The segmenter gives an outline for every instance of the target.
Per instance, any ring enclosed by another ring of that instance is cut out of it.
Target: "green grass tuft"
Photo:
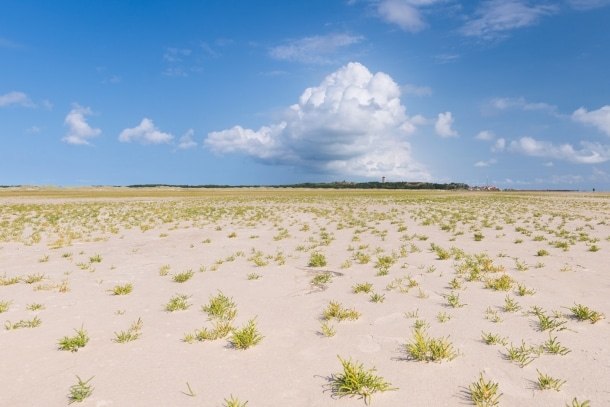
[[[260,333],[258,330],[257,324],[255,319],[250,319],[247,324],[240,329],[237,329],[233,331],[231,339],[232,346],[236,349],[240,349],[244,350],[256,345],[261,342],[264,337]]]
[[[469,387],[469,389],[472,401],[477,407],[491,407],[499,405],[499,400],[503,393],[497,394],[499,384],[492,381],[486,381],[481,373],[477,382],[473,382]]]
[[[64,351],[77,352],[81,347],[85,347],[89,341],[89,338],[87,333],[81,325],[81,329],[79,330],[74,329],[77,335],[71,337],[65,336],[58,341],[59,349]]]
[[[88,380],[84,381],[78,376],[76,376],[78,380],[77,384],[70,387],[69,390],[70,394],[69,395],[69,404],[76,402],[83,402],[86,398],[90,397],[94,390],[89,383],[94,377],[89,378]]]
[[[351,359],[345,360],[338,356],[343,368],[343,371],[332,375],[327,386],[330,387],[333,393],[340,397],[349,396],[349,397],[358,396],[364,399],[365,404],[369,404],[373,393],[398,390],[396,388],[392,388],[390,383],[385,381],[382,377],[374,374],[377,368],[365,369],[361,363],[351,361]]]

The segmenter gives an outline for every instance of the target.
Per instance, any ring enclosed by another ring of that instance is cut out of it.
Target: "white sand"
[[[0,320],[14,322],[40,317],[41,326],[0,331],[0,406],[67,406],[69,389],[79,377],[90,380],[95,390],[82,406],[220,406],[232,395],[251,406],[332,406],[365,405],[361,398],[336,398],[325,384],[341,367],[337,354],[372,369],[399,390],[372,394],[372,406],[444,406],[471,405],[468,387],[481,373],[499,384],[500,406],[563,406],[575,397],[596,407],[610,405],[610,360],[608,319],[593,323],[577,321],[566,308],[578,303],[605,314],[610,314],[610,276],[608,266],[610,215],[608,196],[589,194],[498,194],[323,192],[248,191],[198,192],[201,197],[121,199],[54,199],[0,196],[0,278],[45,274],[41,283],[0,285],[0,301],[13,301]],[[248,350],[233,350],[229,338],[189,344],[183,341],[184,335],[211,324],[200,307],[220,291],[233,298],[238,308],[236,328],[255,317],[264,340]],[[534,295],[518,296],[515,292],[486,289],[484,282],[459,279],[463,288],[454,292],[465,306],[450,308],[445,297],[463,259],[440,260],[430,248],[431,243],[447,250],[458,248],[470,256],[485,254],[512,279],[536,291]],[[538,347],[548,340],[550,331],[540,332],[538,318],[529,311],[536,305],[552,316],[554,311],[564,314],[565,329],[550,333],[571,352],[564,356],[544,353],[523,368],[507,359],[503,345],[488,345],[481,340],[481,331],[507,336],[509,344]],[[416,322],[404,314],[414,312],[429,325],[427,332],[432,337],[447,337],[459,354],[454,360],[428,363],[411,360],[404,348]],[[338,332],[330,339],[320,334],[322,310],[333,300],[362,313],[357,321],[330,322]],[[83,326],[91,341],[75,353],[58,350],[57,341]],[[140,317],[143,322],[142,337],[129,343],[115,343],[115,332],[125,331]],[[538,370],[566,382],[559,391],[537,389]],[[176,293],[188,295],[192,306],[186,311],[166,312],[164,306]],[[373,303],[368,294],[353,294],[353,285],[372,282],[374,292],[385,295],[384,303]],[[376,258],[394,253],[398,258],[386,276],[377,276]],[[420,285],[404,293],[386,288],[391,282],[409,276]],[[339,272],[324,289],[311,285],[312,278],[320,271]],[[307,267],[311,253],[322,252],[328,261],[326,268]],[[57,284],[69,280],[69,292],[33,289],[39,284]],[[443,230],[453,215],[471,211],[471,220],[456,220],[454,230]],[[173,283],[171,275],[193,269],[195,275],[186,283]],[[115,297],[107,290],[131,282],[133,293]],[[502,311],[508,293],[523,310],[513,313]],[[259,250],[270,264],[258,268],[250,258]],[[360,265],[353,257],[357,251],[370,255],[371,262]],[[567,252],[548,243],[573,239]],[[485,319],[488,307],[497,312],[501,323]],[[27,304],[44,304],[44,310],[27,311]],[[166,277],[158,273],[163,264],[172,267]],[[443,324],[436,319],[440,312],[452,317]],[[58,222],[44,218],[43,214],[59,214]],[[332,239],[328,245],[320,245],[324,232]],[[473,240],[476,229],[485,235],[482,241]],[[246,278],[252,272],[262,276],[257,281]],[[529,269],[518,271],[515,258]],[[99,254],[103,261],[91,263],[90,258]],[[187,381],[197,396],[188,396]],[[285,258],[285,264],[278,264],[278,252]],[[515,230],[519,227],[531,232],[529,236]],[[535,255],[544,248],[549,256]],[[600,250],[588,251],[592,243]],[[352,266],[342,268],[347,259]]]

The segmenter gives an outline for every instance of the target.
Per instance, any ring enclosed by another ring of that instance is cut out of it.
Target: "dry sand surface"
[[[372,406],[473,406],[469,387],[481,377],[498,384],[499,406],[571,406],[574,399],[596,407],[610,406],[610,326],[603,314],[610,314],[610,195],[569,193],[553,194],[380,191],[202,190],[4,190],[0,193],[0,318],[5,325],[0,327],[0,406],[68,406],[71,385],[89,379],[94,392],[78,406],[229,406],[231,397],[250,406],[364,406],[361,397],[338,397],[331,383],[344,371],[338,357],[358,363],[396,389],[372,394]],[[221,293],[233,301],[238,314],[226,322],[239,331],[252,320],[263,339],[248,349],[237,349],[231,333],[216,340],[198,340],[213,332],[214,320],[202,309]],[[452,346],[441,361],[418,361],[405,345],[414,340],[416,325],[424,336]],[[360,315],[356,320],[324,320],[331,301]],[[59,340],[75,337],[81,329],[90,340],[74,352],[60,349]],[[186,296],[187,310],[166,311],[170,298]],[[539,389],[539,373],[559,380],[555,389]],[[579,321],[571,309],[588,307],[591,319]],[[131,293],[113,295],[115,287],[131,284]],[[133,334],[134,340],[119,344],[119,334]],[[355,293],[354,288],[368,285],[373,285],[370,293]],[[488,345],[483,336],[505,342]],[[324,336],[323,322],[335,335]],[[187,281],[175,282],[179,275],[191,275]],[[311,266],[315,260],[326,261],[326,266]],[[129,330],[140,319],[142,327]]]

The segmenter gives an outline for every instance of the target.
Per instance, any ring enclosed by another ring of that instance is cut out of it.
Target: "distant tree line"
[[[462,183],[445,183],[413,182],[354,182],[340,181],[342,182],[318,183],[307,183],[274,185],[244,185],[240,186],[222,185],[180,185],[158,184],[139,184],[126,186],[130,188],[144,188],[163,187],[186,188],[249,188],[256,187],[279,188],[297,188],[320,189],[385,189],[432,190],[469,190],[469,185]]]

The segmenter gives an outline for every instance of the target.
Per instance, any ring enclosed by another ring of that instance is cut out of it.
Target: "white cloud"
[[[359,63],[350,63],[325,78],[319,86],[308,88],[303,92],[298,102],[284,111],[281,122],[254,130],[236,126],[230,129],[209,133],[203,144],[215,153],[242,153],[268,164],[288,165],[319,173],[376,178],[383,176],[392,176],[396,178],[430,180],[430,176],[425,167],[412,158],[410,144],[404,139],[416,131],[416,126],[406,114],[405,109],[400,100],[400,88],[388,75],[380,72],[373,74],[364,66]]]
[[[578,109],[573,113],[572,118],[575,121],[583,123],[587,125],[592,125],[600,130],[610,136],[610,106],[606,105],[599,109],[589,112],[582,107]]]
[[[434,119],[427,119],[423,116],[418,114],[414,116],[409,119],[409,122],[416,126],[429,124],[434,123]]]
[[[201,48],[210,56],[214,58],[218,57],[219,54],[208,44],[208,43],[204,42],[200,44]]]
[[[578,185],[584,183],[584,177],[579,175],[572,175],[568,174],[566,175],[555,175],[551,176],[548,180],[541,179],[537,179],[537,182],[543,184],[549,183],[558,185],[565,184],[573,184]]]
[[[427,27],[427,23],[423,20],[420,12],[413,2],[408,0],[383,0],[378,5],[377,11],[382,19],[389,23],[398,25],[402,30],[413,32],[417,32],[422,30]]]
[[[551,113],[555,113],[558,107],[542,102],[528,102],[525,98],[521,97],[519,98],[494,98],[490,100],[489,105],[492,108],[498,110],[504,110],[515,109],[529,111],[545,111]]]
[[[567,0],[567,3],[572,7],[578,10],[590,10],[603,7],[610,5],[610,0]]]
[[[197,146],[197,142],[191,139],[194,134],[194,130],[193,129],[189,129],[185,134],[180,137],[178,144],[178,148],[181,149],[188,149],[193,148]]]
[[[404,92],[408,94],[412,94],[416,96],[429,96],[433,93],[431,88],[427,86],[418,86],[410,84],[405,84],[402,88]]]
[[[590,180],[595,181],[601,181],[606,182],[610,181],[610,174],[601,170],[597,168],[593,168],[592,173],[589,177]]]
[[[543,166],[548,167],[553,167],[554,165],[555,164],[551,161],[547,162],[546,161],[543,165]]]
[[[118,138],[120,142],[129,142],[136,141],[142,144],[158,144],[171,142],[174,138],[174,136],[168,133],[161,132],[153,123],[153,121],[145,117],[137,127],[124,129],[120,134]]]
[[[382,0],[377,2],[372,2],[377,4],[377,13],[381,19],[388,23],[398,25],[402,30],[415,33],[429,27],[422,15],[422,9],[437,4],[446,2],[448,0]]]
[[[435,130],[437,134],[444,138],[449,137],[458,137],[458,133],[451,128],[453,124],[454,120],[451,112],[447,112],[443,113],[439,113],[438,118],[435,124]]]
[[[85,116],[91,116],[93,113],[89,107],[83,107],[75,103],[72,110],[65,116],[64,125],[68,127],[68,132],[61,140],[69,144],[80,145],[91,145],[89,140],[100,135],[102,133],[100,129],[92,128],[87,122]]]
[[[178,67],[169,67],[162,73],[164,76],[177,77],[185,77],[189,76],[187,74],[182,68]]]
[[[13,91],[3,95],[0,95],[0,107],[12,105],[17,105],[25,107],[36,107],[36,106],[25,93]]]
[[[545,16],[557,13],[559,10],[559,6],[544,4],[539,4],[526,0],[488,0],[481,3],[475,13],[476,17],[468,21],[460,30],[463,35],[477,37],[487,40],[498,39],[506,36],[509,31],[537,24],[540,19]],[[531,7],[528,3],[534,3]]]
[[[193,52],[189,49],[183,49],[168,47],[165,52],[163,56],[164,59],[169,62],[178,62],[182,61],[182,58],[190,55]]]
[[[577,150],[570,144],[566,143],[558,146],[546,141],[539,141],[529,137],[523,137],[518,140],[511,142],[508,148],[510,151],[536,157],[547,157],[582,164],[596,164],[605,162],[610,160],[610,146],[597,143],[581,142],[581,149]]]
[[[486,161],[480,161],[474,164],[475,167],[487,167],[489,166],[497,163],[497,159],[493,158]]]
[[[493,132],[485,130],[484,130],[480,132],[474,137],[476,138],[474,139],[487,141],[494,140],[495,136],[494,136]]]
[[[335,54],[339,49],[361,42],[364,38],[361,36],[353,36],[345,34],[330,34],[332,35],[307,37],[293,41],[285,45],[278,46],[273,48],[269,51],[269,55],[273,58],[280,60],[285,60],[305,63],[318,64],[324,64],[331,63],[332,59],[328,56]]]
[[[103,82],[104,83],[109,83],[113,84],[120,83],[121,81],[121,77],[117,75],[113,75],[109,77],[104,79]]]
[[[444,64],[452,62],[458,60],[461,56],[458,54],[438,54],[433,57],[436,62],[440,64]]]
[[[505,139],[503,138],[499,138],[491,149],[493,152],[497,152],[502,151],[505,149],[506,143]]]

